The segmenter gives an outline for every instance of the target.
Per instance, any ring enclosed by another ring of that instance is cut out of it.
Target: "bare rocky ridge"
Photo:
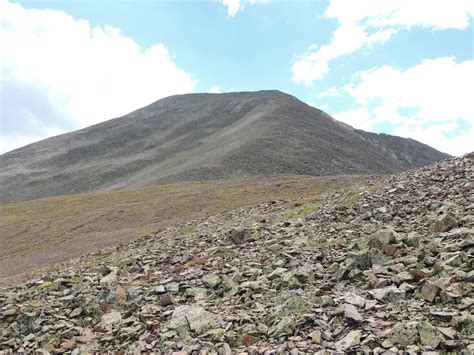
[[[0,292],[0,350],[27,351],[38,350],[77,354],[91,350],[155,351],[192,353],[199,350],[230,355],[234,350],[256,353],[338,351],[373,351],[377,353],[402,351],[474,351],[473,281],[474,221],[473,167],[474,154],[466,156],[400,174],[369,179],[358,191],[332,191],[305,207],[291,201],[275,201],[168,228],[108,253],[97,253],[95,258]],[[295,209],[312,208],[312,213],[303,218],[291,218]]]
[[[260,91],[223,94],[191,94],[168,97],[127,115],[80,130],[41,141],[7,153],[0,156],[0,203],[18,202],[49,196],[75,194],[128,187],[147,186],[162,182],[205,180],[241,176],[282,174],[289,175],[329,175],[393,173],[425,165],[450,157],[416,141],[383,134],[366,133],[336,121],[323,112],[303,103],[292,96],[276,91]]]

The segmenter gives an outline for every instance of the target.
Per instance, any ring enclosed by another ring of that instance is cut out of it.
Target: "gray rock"
[[[380,289],[376,289],[369,291],[374,297],[374,298],[378,300],[386,303],[395,302],[401,300],[405,298],[405,294],[398,288],[395,286],[387,286],[387,287]]]
[[[116,324],[114,323],[119,323],[122,319],[121,313],[117,311],[112,311],[108,313],[103,315],[102,314],[101,320],[102,318],[102,324],[107,325],[105,326]]]
[[[350,304],[345,304],[344,307],[344,316],[349,319],[356,322],[360,322],[364,319],[362,317],[354,305]]]
[[[405,323],[394,325],[393,332],[391,338],[394,344],[398,345],[402,347],[406,347],[415,344],[419,343],[419,338],[417,326],[417,322],[409,322]]]
[[[458,217],[456,216],[452,213],[447,213],[443,215],[442,215],[434,222],[432,226],[432,230],[439,233],[448,231],[453,228],[457,226],[458,222]]]
[[[169,329],[173,329],[179,332],[186,332],[190,331],[198,335],[204,334],[206,332],[211,329],[222,327],[223,321],[219,315],[212,313],[199,306],[181,305],[174,309],[170,322],[166,325]]]
[[[418,332],[420,337],[421,343],[426,349],[431,350],[436,349],[441,342],[442,336],[430,323],[425,321],[422,321],[417,323]]]
[[[249,229],[240,229],[234,228],[230,230],[229,230],[227,234],[229,239],[235,244],[239,245],[247,242],[253,239],[252,231]]]
[[[209,274],[204,276],[202,279],[205,285],[210,288],[215,288],[218,286],[222,283],[222,279],[217,274],[213,273],[214,274]]]
[[[338,352],[339,351],[346,351],[360,344],[361,335],[361,331],[359,330],[354,330],[356,331],[352,331],[340,340],[336,342],[335,346]]]

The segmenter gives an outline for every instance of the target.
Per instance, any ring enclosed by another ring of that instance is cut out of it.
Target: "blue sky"
[[[474,110],[471,96],[474,91],[473,30],[474,2],[469,0],[398,0],[256,1],[221,0],[211,1],[0,1],[1,118],[0,153],[31,142],[122,115],[168,95],[190,92],[221,92],[276,89],[289,93],[308,103],[357,128],[414,138],[449,153],[458,155],[474,150]]]

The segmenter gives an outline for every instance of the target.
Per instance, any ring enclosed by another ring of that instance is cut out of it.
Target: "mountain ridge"
[[[167,97],[126,115],[79,130],[50,138],[7,153],[0,156],[0,203],[14,202],[56,195],[107,190],[133,186],[145,186],[165,182],[206,180],[240,176],[289,174],[322,176],[327,175],[393,173],[445,159],[450,156],[413,140],[361,131],[333,119],[321,110],[311,107],[292,96],[275,90],[218,94],[186,94]]]

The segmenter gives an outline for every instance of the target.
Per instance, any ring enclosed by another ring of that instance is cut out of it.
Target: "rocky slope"
[[[235,351],[247,351],[252,353],[339,351],[449,351],[474,350],[473,282],[474,222],[473,168],[474,154],[417,170],[370,180],[358,191],[332,191],[319,200],[301,202],[275,201],[162,230],[141,240],[107,253],[103,252],[79,263],[23,284],[5,289],[0,293],[0,350],[70,352],[75,354],[90,350],[151,350],[192,352],[199,350],[229,354]],[[312,213],[298,219],[299,212],[308,210]]]
[[[24,201],[43,197],[121,188],[152,185],[161,182],[189,181],[269,174],[302,175],[332,175],[398,172],[448,158],[448,156],[416,141],[382,134],[367,133],[335,121],[323,112],[307,105],[292,96],[276,91],[261,91],[223,94],[194,94],[175,96],[163,99],[123,117],[107,121],[81,130],[44,140],[13,151],[0,156],[0,203]]]

